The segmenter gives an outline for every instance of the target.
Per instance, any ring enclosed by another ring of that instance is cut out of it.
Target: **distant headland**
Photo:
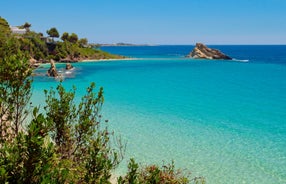
[[[52,60],[59,62],[77,62],[85,60],[117,59],[122,59],[126,57],[108,53],[100,50],[98,46],[88,43],[88,38],[79,38],[76,33],[71,33],[65,32],[60,36],[57,28],[53,27],[47,30],[46,33],[47,36],[40,32],[36,32],[31,30],[32,25],[27,22],[22,25],[18,26],[10,26],[8,22],[4,18],[0,17],[0,58],[4,58],[4,55],[9,55],[21,53],[25,57],[30,60],[31,65],[35,67],[42,63],[48,63]]]
[[[106,43],[100,44],[96,44],[99,46],[155,46],[157,45],[149,44],[137,44],[129,43],[125,43],[119,42],[121,43],[114,43],[110,44]]]

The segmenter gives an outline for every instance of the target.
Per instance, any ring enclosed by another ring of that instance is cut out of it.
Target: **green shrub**
[[[130,161],[128,165],[128,171],[126,175],[126,176],[118,178],[118,184],[190,184],[188,183],[204,184],[205,182],[204,178],[200,177],[191,178],[191,174],[181,170],[175,168],[174,161],[170,164],[164,164],[160,167],[156,165],[152,165],[139,167],[139,164],[136,163],[134,159],[130,159]]]

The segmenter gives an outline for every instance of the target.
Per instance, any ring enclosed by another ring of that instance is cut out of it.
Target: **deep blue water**
[[[122,173],[126,168],[127,161],[131,156],[141,163],[149,163],[154,162],[160,164],[164,161],[174,160],[177,166],[191,170],[194,176],[204,176],[209,183],[286,183],[286,46],[212,46],[239,60],[249,62],[196,60],[184,58],[194,46],[158,46],[138,47],[102,47],[101,49],[113,53],[127,56],[138,59],[130,60],[82,63],[74,63],[75,69],[71,73],[67,73],[64,83],[66,87],[77,85],[79,96],[83,94],[89,83],[93,81],[99,86],[103,86],[105,93],[105,104],[102,112],[105,118],[110,120],[110,128],[123,137],[127,142],[126,158],[115,173]],[[33,101],[37,104],[42,104],[44,100],[43,90],[57,84],[56,80],[38,76],[35,80]],[[45,72],[48,68],[39,68],[37,72]],[[57,67],[62,68],[63,64]]]
[[[286,45],[217,45],[213,46],[211,45],[210,47],[218,49],[222,51],[233,58],[241,60],[249,60],[253,63],[259,63],[264,62],[262,63],[281,64],[286,64],[286,60],[285,56],[286,50]],[[166,45],[164,46],[140,46],[136,47],[132,46],[117,47],[111,46],[102,47],[101,49],[109,52],[127,56],[138,58],[168,58],[172,58],[185,57],[195,47],[191,45],[182,45],[174,46]]]

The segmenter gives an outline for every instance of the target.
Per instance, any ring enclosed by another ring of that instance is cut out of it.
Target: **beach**
[[[119,59],[97,59],[83,60],[77,61],[80,62],[99,62],[110,61],[114,61],[129,60],[135,60],[138,58],[121,58]]]

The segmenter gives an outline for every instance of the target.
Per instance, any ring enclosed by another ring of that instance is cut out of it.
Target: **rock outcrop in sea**
[[[50,69],[48,71],[48,76],[53,77],[58,77],[59,75],[56,69],[55,62],[52,60],[50,61],[51,65]]]
[[[70,63],[67,63],[66,66],[66,70],[70,70],[74,68]]]
[[[226,55],[220,51],[216,49],[213,49],[209,48],[205,45],[201,43],[196,43],[196,45],[195,47],[187,57],[191,58],[200,59],[216,59],[231,60],[232,58]]]

